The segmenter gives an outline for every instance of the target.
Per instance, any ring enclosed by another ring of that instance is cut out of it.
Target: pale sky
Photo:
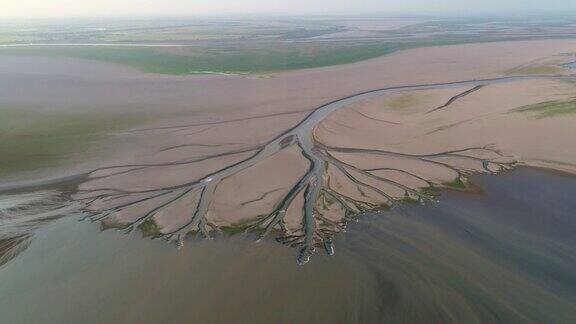
[[[69,16],[162,15],[228,14],[262,14],[266,13],[285,14],[312,13],[318,14],[325,13],[341,14],[382,13],[439,13],[472,13],[531,11],[558,11],[576,11],[576,0],[0,0],[0,17],[17,17],[26,18],[48,16]]]

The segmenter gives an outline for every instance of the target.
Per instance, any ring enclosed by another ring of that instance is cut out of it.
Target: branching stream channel
[[[136,229],[147,230],[152,237],[174,242],[180,247],[188,235],[198,235],[209,238],[221,233],[223,225],[210,219],[210,209],[215,194],[222,181],[261,162],[286,149],[298,149],[308,162],[308,168],[292,186],[283,191],[267,213],[254,216],[242,224],[235,233],[250,233],[260,240],[269,237],[298,249],[297,263],[301,265],[308,261],[317,248],[324,248],[329,255],[334,253],[332,239],[335,234],[345,231],[346,224],[365,212],[393,208],[407,201],[425,202],[436,200],[433,188],[439,184],[412,169],[399,167],[363,168],[354,165],[337,156],[344,154],[360,154],[380,159],[397,159],[427,167],[442,168],[451,173],[457,182],[475,172],[495,173],[512,168],[518,163],[491,146],[463,148],[449,151],[421,154],[411,154],[384,150],[331,146],[321,143],[314,135],[314,128],[331,112],[359,101],[399,91],[462,87],[470,87],[468,91],[452,98],[446,105],[487,85],[536,78],[574,79],[566,76],[514,76],[497,78],[444,83],[388,87],[364,92],[327,103],[315,109],[301,122],[262,145],[184,160],[157,163],[108,166],[94,170],[88,174],[88,182],[105,180],[165,167],[192,166],[203,161],[241,154],[250,154],[218,170],[193,179],[182,179],[180,184],[133,190],[102,186],[90,187],[80,187],[73,199],[80,202],[87,214],[84,218],[129,232]],[[424,184],[415,187],[384,175],[380,171],[391,171]],[[202,124],[172,126],[175,130],[202,126]],[[297,221],[286,221],[291,211],[296,211]],[[352,188],[360,194],[353,195],[341,188]],[[451,161],[466,161],[466,163],[451,163]],[[177,217],[174,221],[165,221],[171,217]],[[170,226],[160,226],[161,223],[170,223]]]

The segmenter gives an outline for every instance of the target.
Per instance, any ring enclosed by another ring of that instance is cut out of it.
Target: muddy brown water
[[[371,323],[391,322],[428,323],[520,322],[567,323],[576,321],[576,207],[576,178],[532,169],[521,168],[499,176],[478,176],[473,181],[483,188],[483,194],[444,192],[439,203],[424,205],[408,205],[392,211],[362,216],[359,222],[350,225],[348,232],[335,238],[336,255],[332,256],[317,254],[302,268],[294,263],[296,251],[272,241],[254,243],[251,238],[239,237],[194,241],[177,250],[174,245],[123,234],[114,230],[101,232],[94,224],[78,221],[79,215],[71,214],[38,229],[29,248],[0,269],[0,323],[101,323],[105,322],[168,323]]]

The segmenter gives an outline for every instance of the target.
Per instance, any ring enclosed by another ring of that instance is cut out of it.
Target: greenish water
[[[87,147],[97,140],[100,135],[110,132],[121,130],[145,119],[134,114],[101,114],[94,112],[70,111],[51,109],[0,107],[0,177],[18,172],[34,170],[51,166],[56,163],[63,164],[68,163],[79,152],[88,151]]]
[[[111,323],[115,322],[132,323],[391,323],[571,323],[576,321],[576,201],[572,198],[576,188],[576,178],[529,169],[519,169],[500,176],[482,176],[473,180],[486,191],[483,195],[453,192],[443,193],[439,203],[425,206],[413,204],[388,212],[363,216],[359,223],[351,224],[348,232],[335,238],[335,256],[316,255],[302,268],[294,262],[296,251],[273,242],[254,243],[251,239],[240,237],[188,241],[181,250],[163,242],[126,236],[114,230],[101,232],[96,224],[78,221],[78,216],[71,215],[49,223],[37,231],[29,248],[10,262],[0,268],[0,323]]]

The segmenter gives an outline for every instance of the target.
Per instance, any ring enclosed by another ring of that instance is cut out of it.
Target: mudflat
[[[458,45],[409,50],[354,64],[272,74],[243,76],[221,75],[175,77],[145,74],[104,64],[72,59],[40,58],[11,58],[2,65],[2,97],[5,104],[23,107],[48,106],[66,110],[95,109],[102,113],[119,111],[153,116],[146,124],[105,136],[103,142],[122,148],[60,172],[91,172],[75,197],[107,227],[121,227],[182,242],[190,232],[210,236],[219,231],[234,233],[254,230],[262,236],[274,235],[286,244],[301,247],[300,261],[305,262],[316,247],[323,246],[330,254],[332,236],[343,231],[349,221],[364,211],[393,207],[402,202],[433,200],[438,187],[466,190],[468,177],[476,172],[497,173],[522,164],[574,172],[575,153],[556,149],[568,145],[574,136],[574,85],[570,71],[564,64],[573,60],[574,40],[547,40]],[[35,67],[34,71],[17,72],[18,64]],[[56,73],[54,67],[71,66]]]

